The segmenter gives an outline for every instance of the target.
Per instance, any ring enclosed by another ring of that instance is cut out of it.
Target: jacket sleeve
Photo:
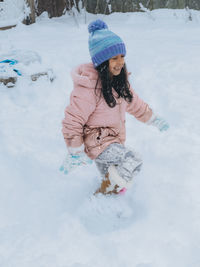
[[[150,119],[153,113],[151,108],[141,99],[139,97],[131,87],[130,90],[133,96],[133,98],[132,102],[127,105],[126,111],[132,115],[138,120],[145,123],[146,122]]]
[[[66,107],[65,112],[65,117],[62,122],[62,132],[67,146],[70,147],[78,147],[82,145],[83,143],[83,127],[87,122],[90,115],[92,114],[96,107],[96,100],[94,92],[92,89],[85,88],[83,87],[84,88],[79,88],[79,90],[74,89],[71,94],[70,99],[70,104]]]

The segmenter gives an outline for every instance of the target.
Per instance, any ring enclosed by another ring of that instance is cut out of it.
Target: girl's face
[[[116,76],[120,74],[121,70],[123,67],[125,62],[124,57],[124,55],[120,54],[118,55],[113,57],[109,59],[109,70],[112,75]]]

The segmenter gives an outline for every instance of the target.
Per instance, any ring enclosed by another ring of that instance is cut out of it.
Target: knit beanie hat
[[[105,61],[119,54],[126,55],[126,50],[125,45],[120,37],[116,35],[116,34],[109,30],[107,24],[101,20],[98,20],[91,22],[88,27],[88,30],[90,34],[89,37],[89,50],[92,60],[94,67],[96,67]]]

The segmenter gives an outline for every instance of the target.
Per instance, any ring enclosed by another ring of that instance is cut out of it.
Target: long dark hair
[[[123,97],[128,103],[132,102],[133,97],[130,91],[130,85],[128,80],[128,76],[126,67],[125,63],[121,70],[120,74],[116,76],[112,75],[112,79],[109,70],[109,61],[107,60],[95,68],[98,72],[98,79],[96,85],[95,90],[97,90],[97,86],[100,80],[101,84],[101,94],[104,98],[109,107],[111,107],[111,108],[116,106],[116,100],[114,96],[113,95],[112,88],[114,88],[118,95],[117,98]]]

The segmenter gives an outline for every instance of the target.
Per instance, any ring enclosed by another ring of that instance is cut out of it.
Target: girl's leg
[[[118,143],[113,143],[106,148],[96,159],[95,162],[103,178],[103,182],[102,183],[108,187],[106,191],[110,190],[109,194],[110,193],[118,192],[116,185],[120,188],[126,187],[126,188],[130,185],[132,181],[134,176],[140,171],[142,164],[142,160],[137,156],[135,152]],[[114,192],[111,191],[114,190]]]

